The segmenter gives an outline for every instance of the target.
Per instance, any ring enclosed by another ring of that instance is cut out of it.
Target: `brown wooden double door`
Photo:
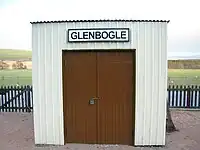
[[[68,51],[63,53],[63,85],[64,107],[64,121],[65,143],[86,143],[119,144],[126,144],[131,145],[133,141],[132,133],[133,129],[133,92],[133,60],[134,52],[124,52],[84,51]]]

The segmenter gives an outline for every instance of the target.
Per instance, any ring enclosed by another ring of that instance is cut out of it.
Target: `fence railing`
[[[0,87],[0,112],[31,112],[33,109],[33,95],[32,86],[27,85],[29,86],[6,86]],[[170,105],[171,108],[199,108],[200,110],[200,86],[168,86],[168,98]]]
[[[180,85],[182,86],[169,86],[168,89],[168,99],[170,103],[170,107],[179,108],[200,108],[200,86],[193,86],[195,85],[189,86],[184,86]]]
[[[27,85],[29,86],[2,86],[0,89],[0,112],[31,112],[33,108],[33,103],[32,86]]]

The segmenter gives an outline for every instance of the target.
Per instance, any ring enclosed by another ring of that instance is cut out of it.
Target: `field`
[[[188,85],[194,84],[195,85],[200,85],[200,69],[196,70],[188,69],[189,70],[183,69],[169,69],[168,72],[168,82],[169,84]],[[29,70],[0,70],[0,85],[28,85],[26,84],[30,85],[32,82],[32,70],[28,69]]]
[[[20,50],[4,49],[0,49],[0,60],[31,60],[32,56],[32,52],[29,50]]]
[[[168,84],[185,85],[200,85],[200,69],[168,69]]]
[[[0,86],[3,85],[24,85],[31,84],[32,82],[32,64],[31,59],[32,55],[31,51],[25,50],[10,50],[0,49],[0,60],[2,60],[11,66],[13,62],[20,60],[21,61],[26,65],[28,69],[24,70],[20,70],[12,69],[12,67],[8,67],[10,68],[6,70],[0,70]],[[169,68],[168,71],[168,84],[173,85],[189,85],[193,84],[196,85],[200,85],[200,60],[169,60],[168,63]],[[191,68],[192,69],[187,69],[187,68]]]
[[[32,84],[32,70],[28,70],[28,69],[26,70],[0,70],[0,85],[28,85]]]
[[[9,65],[9,69],[4,70],[0,70],[0,86],[3,85],[23,85],[32,84],[32,61],[31,63],[32,56],[32,52],[29,50],[20,50],[4,49],[0,49],[0,60],[2,60]],[[12,69],[12,64],[16,62],[14,61],[22,61],[27,67],[28,68],[24,70]]]

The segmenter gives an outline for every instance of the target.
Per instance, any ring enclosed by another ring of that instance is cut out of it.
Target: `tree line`
[[[195,59],[197,60],[168,60],[168,69],[200,69],[200,59]]]

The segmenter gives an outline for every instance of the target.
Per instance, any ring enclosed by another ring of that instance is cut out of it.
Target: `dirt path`
[[[149,148],[151,147],[141,148],[135,148],[130,146],[108,145],[98,145],[76,144],[68,144],[64,146],[56,147],[35,147],[33,135],[34,135],[33,128],[33,119],[32,114],[28,113],[0,113],[0,150],[199,150],[200,148],[200,111],[172,111],[172,116],[176,126],[181,131],[167,135],[167,145],[162,148],[157,147]]]

